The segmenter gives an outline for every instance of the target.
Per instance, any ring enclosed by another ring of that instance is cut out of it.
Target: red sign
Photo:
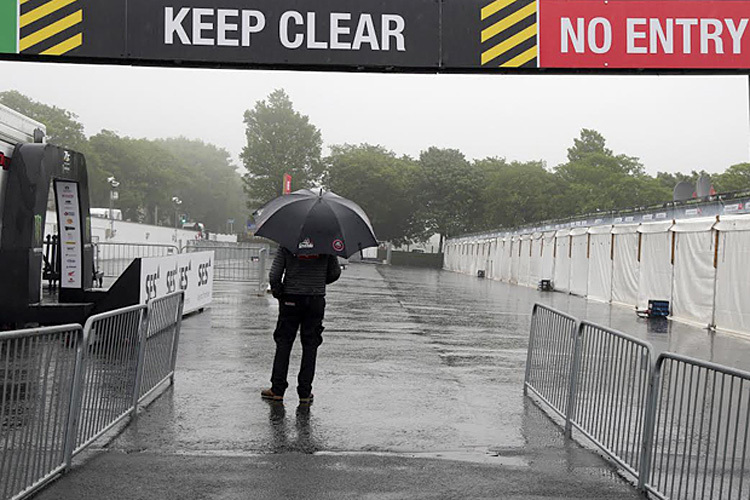
[[[290,194],[291,192],[291,181],[292,179],[291,175],[285,173],[283,177],[283,187],[282,194]]]
[[[658,0],[539,0],[539,66],[543,68],[689,68],[726,69],[750,67],[750,2],[727,0],[702,1]]]

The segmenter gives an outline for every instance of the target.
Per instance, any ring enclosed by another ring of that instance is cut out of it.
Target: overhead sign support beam
[[[653,72],[750,72],[750,0],[357,0],[255,0],[251,2],[218,2],[214,0],[187,0],[177,3],[165,0],[70,0],[40,1],[0,0],[0,58],[68,62],[95,62],[139,65],[232,67],[366,71],[439,72]]]

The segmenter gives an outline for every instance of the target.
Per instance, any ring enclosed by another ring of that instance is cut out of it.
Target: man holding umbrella
[[[369,219],[356,203],[329,192],[302,190],[274,199],[257,212],[257,236],[266,237],[280,243],[269,274],[272,295],[279,300],[279,315],[274,335],[276,346],[271,379],[272,387],[261,391],[262,398],[273,401],[282,401],[288,384],[287,379],[290,354],[298,328],[301,336],[302,354],[297,390],[301,404],[313,401],[312,386],[316,364],[317,350],[322,340],[326,285],[335,282],[342,272],[336,256],[347,258],[357,251],[377,244]]]
[[[285,248],[279,246],[269,274],[269,281],[273,296],[279,300],[279,314],[276,328],[273,335],[276,346],[271,379],[272,387],[261,392],[262,398],[281,401],[288,385],[287,381],[290,353],[299,328],[302,347],[302,355],[297,388],[300,403],[308,403],[313,401],[312,384],[315,372],[317,350],[322,340],[326,285],[335,282],[340,277],[341,271],[336,255],[295,255]]]

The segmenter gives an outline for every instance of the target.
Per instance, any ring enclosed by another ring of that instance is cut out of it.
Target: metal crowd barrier
[[[577,355],[574,361],[574,376],[572,388],[573,400],[570,423],[590,439],[622,467],[637,477],[640,465],[641,447],[652,361],[651,350],[649,344],[620,332],[584,321],[579,325]]]
[[[76,425],[77,435],[75,453],[79,452],[130,414],[134,407],[133,401],[139,357],[140,333],[144,328],[145,305],[137,305],[89,317],[84,328],[85,347],[81,373],[82,381],[76,385],[81,388],[81,393],[77,395],[79,408]]]
[[[83,331],[80,325],[65,325],[53,327],[28,329],[0,333],[0,440],[0,499],[20,497],[35,491],[63,470],[69,462],[68,436],[70,432],[69,424],[72,409],[71,400],[74,389],[74,374],[80,360]]]
[[[644,448],[646,454],[641,484],[649,491],[662,498],[685,499],[746,499],[750,497],[750,465],[747,461],[750,420],[750,373],[675,354],[666,353],[659,356],[654,373],[651,403],[650,440]]]
[[[564,418],[567,436],[575,428],[636,479],[640,490],[661,499],[750,499],[750,464],[747,456],[750,439],[750,373],[672,353],[662,353],[653,365],[650,344],[619,332],[587,322],[580,322],[572,349],[567,338],[577,321],[573,317],[536,303],[533,312],[524,391],[530,390],[554,413]],[[564,377],[569,367],[570,377]]]
[[[70,465],[72,457],[129,415],[135,415],[139,405],[165,381],[173,378],[183,305],[183,292],[177,292],[153,301],[148,306],[134,306],[92,316],[84,327],[73,325],[13,331],[0,333],[0,483],[0,499],[20,499],[29,496]]]
[[[257,283],[264,293],[268,274],[267,265],[270,245],[254,243],[246,243],[220,242],[201,240],[190,240],[183,250],[187,252],[214,251],[214,262],[213,269],[215,281],[233,281]]]
[[[174,255],[179,253],[179,249],[176,245],[162,244],[131,243],[109,242],[98,242],[94,244],[95,248],[95,257],[98,263],[98,267],[99,271],[103,272],[104,277],[118,277],[136,257],[157,257],[169,255]]]
[[[524,393],[530,390],[540,398],[555,412],[564,418],[568,415],[569,390],[574,351],[576,340],[577,320],[571,316],[541,304],[534,304],[524,384]]]

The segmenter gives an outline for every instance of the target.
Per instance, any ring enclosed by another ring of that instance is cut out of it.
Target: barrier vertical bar
[[[655,424],[656,412],[658,396],[658,389],[661,378],[661,367],[664,359],[660,356],[657,360],[649,384],[647,396],[647,403],[645,415],[645,424],[642,438],[641,455],[641,465],[638,476],[638,488],[642,493],[646,494],[646,486],[650,479],[651,463],[653,451],[653,436]]]
[[[538,304],[535,303],[532,310],[531,327],[530,332],[529,345],[527,351],[527,358],[526,362],[524,382],[523,387],[523,392],[525,396],[528,394],[527,386],[529,381],[531,365],[532,353],[533,348],[536,334],[535,329],[537,318]]]
[[[83,352],[88,343],[88,336],[85,329],[79,335],[77,348],[72,390],[71,391],[64,442],[64,462],[65,470],[69,470],[72,463],[72,457],[76,444],[78,429],[82,408],[82,395],[83,375],[85,371],[85,365]]]
[[[176,320],[175,331],[173,339],[173,344],[171,364],[171,369],[170,384],[174,385],[175,372],[179,341],[180,332],[184,306],[184,292],[180,293],[180,298]]]
[[[579,323],[572,331],[574,348],[573,356],[573,360],[571,364],[569,379],[569,388],[567,402],[565,426],[564,435],[570,438],[572,434],[572,419],[575,418],[575,412],[578,378],[578,374],[581,356],[581,343],[583,324]]]
[[[131,414],[132,418],[137,416],[138,403],[140,396],[140,390],[144,368],[146,345],[149,327],[150,312],[148,308],[141,311],[139,331],[138,353],[134,386],[132,399]]]

